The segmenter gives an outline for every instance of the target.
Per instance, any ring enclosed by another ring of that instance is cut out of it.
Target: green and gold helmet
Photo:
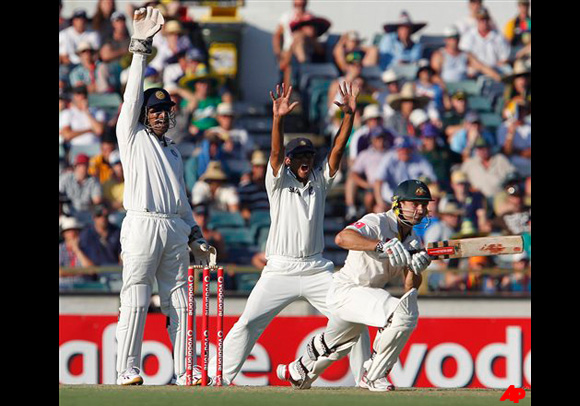
[[[401,221],[406,224],[411,225],[403,216],[401,210],[401,201],[423,201],[428,202],[434,200],[427,185],[423,182],[418,180],[407,180],[400,183],[395,190],[392,200],[393,204],[392,207],[393,211]]]

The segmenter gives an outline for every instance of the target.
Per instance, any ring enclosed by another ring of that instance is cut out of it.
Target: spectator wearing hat
[[[511,46],[513,54],[515,58],[521,58],[531,52],[531,17],[529,12],[530,4],[530,0],[518,0],[517,3],[518,15],[507,22],[504,28],[504,36]]]
[[[207,135],[215,133],[225,141],[224,147],[224,151],[237,159],[247,160],[254,148],[254,143],[245,129],[235,126],[235,113],[233,104],[229,103],[220,103],[216,109],[216,119],[219,124],[206,130]]]
[[[217,251],[216,263],[223,263],[228,260],[227,248],[222,233],[217,230],[208,229],[209,220],[211,216],[211,210],[208,204],[200,203],[192,207],[193,216],[196,223],[200,228],[205,238],[211,246],[215,247]]]
[[[94,264],[90,259],[83,251],[80,246],[80,233],[83,228],[83,224],[79,220],[74,217],[63,217],[61,224],[61,230],[63,241],[59,245],[59,269],[64,268],[84,268],[94,266]]]
[[[385,122],[385,126],[399,135],[415,135],[415,129],[412,122],[410,120],[411,113],[417,108],[422,109],[426,108],[430,100],[428,97],[417,95],[414,84],[410,82],[406,82],[402,87],[401,91],[396,94],[392,94],[387,97],[387,102],[394,111],[394,114]]]
[[[283,54],[280,61],[280,65],[282,69],[294,58],[298,64],[307,63],[317,63],[326,61],[326,53],[324,45],[320,42],[319,38],[328,31],[331,25],[330,21],[322,17],[306,14],[299,19],[295,20],[290,23],[290,28],[292,32],[293,39],[289,51]]]
[[[120,232],[120,228],[110,223],[109,218],[110,211],[107,205],[103,203],[93,207],[92,212],[92,223],[83,229],[79,236],[80,242],[79,244],[81,249],[91,261],[96,266],[119,265],[121,261],[120,255],[121,253]]]
[[[69,83],[73,86],[86,86],[88,93],[105,93],[111,91],[112,87],[109,83],[109,75],[108,66],[97,60],[97,56],[98,50],[94,48],[89,41],[83,41],[78,46],[76,52],[80,58],[80,62],[76,67],[71,70],[69,77]]]
[[[311,14],[307,9],[308,4],[308,0],[293,0],[293,9],[282,14],[272,37],[272,43],[273,51],[277,61],[280,62],[285,52],[290,51],[293,40],[293,34],[291,28],[291,23],[294,21],[298,21]]]
[[[123,212],[124,210],[123,206],[124,184],[124,176],[123,167],[120,158],[119,150],[113,150],[108,157],[108,163],[111,169],[111,175],[102,185],[104,202],[105,201],[113,212]]]
[[[350,168],[348,174],[349,180],[346,184],[345,196],[346,208],[346,220],[350,221],[360,217],[360,213],[356,208],[356,199],[358,188],[362,189],[364,193],[363,201],[365,213],[372,212],[376,204],[374,196],[374,184],[377,174],[377,168],[393,143],[393,135],[384,128],[380,126],[376,126],[369,130],[368,138],[370,139],[370,146],[359,153]]]
[[[420,135],[421,144],[419,148],[420,153],[431,165],[441,187],[448,191],[450,187],[448,179],[451,169],[454,165],[463,163],[461,155],[454,152],[442,141],[440,130],[431,123],[427,123],[422,128]]]
[[[502,153],[509,158],[510,162],[516,167],[519,174],[527,178],[531,173],[531,133],[530,112],[529,105],[524,102],[517,102],[515,110],[515,114],[507,119],[498,127],[497,134],[497,143],[501,148]]]
[[[454,134],[458,131],[464,128],[464,123],[465,117],[468,112],[468,102],[466,93],[463,90],[459,89],[453,93],[449,99],[449,106],[443,114],[442,123],[442,127],[444,128],[445,136],[447,141],[451,140]]]
[[[220,161],[210,161],[207,169],[195,184],[191,193],[193,205],[202,204],[207,204],[212,210],[236,212],[239,211],[239,197],[236,188],[228,183],[228,175],[223,171]]]
[[[469,14],[465,17],[461,19],[454,24],[457,28],[461,36],[470,30],[477,28],[477,16],[483,6],[483,0],[468,0],[468,6]],[[495,22],[491,21],[492,26],[495,27]]]
[[[155,68],[159,72],[163,72],[168,63],[167,62],[168,59],[182,51],[187,50],[193,47],[192,43],[187,34],[178,20],[167,20],[163,26],[161,33],[163,35],[157,35],[153,37],[153,46],[157,48],[157,53],[149,65]]]
[[[412,35],[425,27],[428,23],[422,22],[417,23],[412,21],[409,15],[406,11],[402,11],[398,21],[392,23],[388,23],[383,26],[385,33],[380,40],[378,45],[379,59],[379,65],[382,71],[400,64],[408,64],[417,62],[421,57],[422,48],[419,43],[415,43],[411,38]]]
[[[422,59],[417,62],[417,70],[415,84],[415,88],[417,96],[424,96],[430,99],[428,109],[435,109],[441,113],[444,109],[443,97],[444,93],[443,89],[439,83],[436,82],[435,73],[428,59]]]
[[[507,197],[503,205],[500,206],[497,215],[491,222],[493,230],[508,235],[520,235],[530,231],[529,223],[531,218],[531,208],[524,203],[524,191],[521,183],[507,184],[504,189]]]
[[[390,205],[390,199],[394,194],[393,192],[400,183],[409,179],[418,179],[422,177],[427,177],[433,181],[438,180],[430,163],[415,150],[413,142],[407,137],[402,136],[395,139],[394,149],[385,155],[377,167],[376,179],[374,185],[374,192],[377,205],[374,212],[382,212],[386,211]]]
[[[460,204],[464,211],[464,221],[469,221],[479,232],[488,233],[491,231],[491,224],[488,218],[488,204],[486,198],[479,192],[472,189],[466,174],[458,169],[451,172],[450,180],[450,184],[453,198]]]
[[[491,146],[485,137],[478,137],[474,144],[474,155],[463,162],[459,169],[466,174],[469,182],[475,190],[479,191],[490,201],[498,193],[502,191],[502,183],[508,176],[516,171],[516,169],[503,154],[499,153],[492,154]]]
[[[102,185],[112,176],[113,172],[109,159],[111,154],[117,147],[116,143],[115,128],[113,127],[107,127],[105,132],[103,135],[100,147],[100,153],[91,158],[89,164],[89,175],[95,177],[99,182]]]
[[[194,76],[200,74],[204,69],[208,69],[205,63],[205,57],[201,50],[197,48],[192,48],[178,52],[167,60],[167,65],[163,72],[163,82],[165,87],[171,87],[175,86],[177,92],[181,92],[181,88],[177,87],[180,79],[185,76]]]
[[[72,89],[72,99],[69,108],[63,111],[59,119],[59,127],[62,127],[61,134],[64,142],[73,145],[84,145],[82,146],[96,145],[100,143],[100,137],[104,134],[106,117],[105,112],[99,109],[89,107],[88,100],[88,92],[86,86],[79,86]]]
[[[79,64],[81,61],[79,56],[76,52],[78,47],[82,42],[86,42],[90,43],[92,48],[96,50],[100,49],[100,41],[99,34],[95,31],[91,30],[87,28],[88,22],[86,11],[82,9],[75,9],[71,19],[71,26],[59,32],[59,62],[66,65],[70,64],[75,65]]]
[[[259,210],[269,210],[270,206],[265,186],[265,179],[267,160],[266,154],[259,150],[253,152],[251,160],[251,171],[248,177],[243,178],[240,182],[238,189],[238,193],[240,201],[240,211],[245,220],[249,220],[251,216],[252,212]]]
[[[387,89],[377,91],[373,95],[373,97],[376,101],[382,108],[383,116],[385,120],[389,119],[394,113],[394,111],[390,105],[386,101],[387,97],[392,94],[396,94],[400,92],[401,88],[401,77],[392,69],[388,69],[381,74],[381,79]]]
[[[215,118],[217,106],[226,100],[217,94],[218,79],[213,75],[205,73],[198,73],[196,74],[186,75],[179,80],[179,86],[185,91],[180,91],[180,95],[186,100],[186,110],[192,114],[189,130],[191,135],[197,138],[201,137],[204,131],[219,124]]]
[[[224,147],[226,139],[219,133],[213,132],[204,136],[199,145],[193,152],[191,157],[186,161],[184,169],[185,171],[185,179],[186,185],[190,190],[198,179],[207,169],[210,161],[220,161],[221,169],[227,174],[229,174],[228,164],[227,162],[230,155],[225,149]]]
[[[454,26],[444,28],[445,46],[433,52],[431,56],[431,65],[437,77],[441,79],[444,83],[453,82],[457,82],[469,79],[478,73],[482,73],[490,77],[496,81],[500,81],[501,77],[496,71],[483,63],[475,56],[471,52],[465,51],[459,48],[460,38],[459,30]]]
[[[493,27],[489,13],[485,7],[481,7],[476,15],[477,21],[477,27],[469,30],[460,37],[459,48],[464,51],[469,52],[475,56],[480,61],[491,68],[498,70],[504,69],[510,57],[510,46],[502,35],[496,30]]]
[[[374,46],[363,45],[365,39],[360,38],[358,31],[349,31],[341,35],[333,50],[334,62],[342,72],[346,71],[348,63],[346,59],[347,55],[354,52],[361,54],[361,62],[362,66],[376,66],[378,62],[378,48]]]
[[[121,73],[123,69],[122,64],[123,59],[128,55],[128,49],[130,42],[130,35],[126,23],[126,17],[121,11],[114,11],[110,18],[111,32],[102,38],[102,46],[99,51],[99,56],[101,60],[108,68],[110,77],[109,81],[115,91],[120,91],[121,85]]]
[[[502,81],[506,84],[504,91],[502,116],[505,118],[512,117],[516,114],[516,105],[519,103],[531,103],[531,68],[528,63],[522,60],[515,60],[512,72],[502,77]]]
[[[75,159],[73,171],[66,172],[61,175],[59,179],[59,191],[66,194],[70,199],[77,214],[77,219],[82,222],[89,223],[91,219],[91,206],[102,203],[102,189],[97,179],[89,175],[88,171],[89,161],[89,157],[84,154],[78,154]]]
[[[476,140],[482,137],[486,140],[487,144],[493,147],[495,144],[495,140],[494,136],[483,128],[479,114],[474,111],[470,111],[465,116],[463,128],[455,132],[452,137],[449,144],[451,150],[461,155],[464,160],[473,155],[474,144]]]
[[[451,239],[457,235],[461,228],[462,218],[465,213],[460,204],[452,198],[447,197],[440,200],[437,210],[439,221],[429,226],[424,233],[424,240],[425,244],[432,242],[447,240]],[[431,269],[442,269],[457,268],[459,261],[446,259],[444,260],[433,260]]]
[[[361,119],[363,125],[353,133],[350,139],[348,149],[349,166],[351,166],[360,153],[366,149],[371,145],[371,140],[370,133],[377,127],[386,138],[386,143],[385,148],[387,149],[393,146],[395,135],[383,125],[384,120],[380,108],[377,104],[369,104],[364,109]]]

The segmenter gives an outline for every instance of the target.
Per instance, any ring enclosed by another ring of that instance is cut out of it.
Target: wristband
[[[133,53],[137,53],[149,55],[152,53],[152,38],[141,39],[137,38],[131,37],[131,41],[129,47],[129,51]]]
[[[384,244],[386,244],[382,241],[379,241],[376,246],[375,248],[375,252],[380,253],[385,252],[383,251],[384,247]]]

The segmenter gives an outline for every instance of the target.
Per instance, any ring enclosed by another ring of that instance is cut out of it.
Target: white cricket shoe
[[[388,380],[387,376],[377,379],[373,381],[368,380],[365,372],[360,382],[359,383],[359,387],[367,389],[371,391],[376,391],[380,392],[393,391],[395,390],[395,386]]]
[[[138,367],[133,367],[128,369],[117,377],[117,385],[121,385],[125,386],[132,385],[143,385],[143,379],[140,375],[140,371]]]
[[[278,365],[276,370],[277,376],[280,380],[288,381],[294,389],[309,389],[312,383],[307,377],[306,371],[304,369],[302,375],[300,372],[298,363],[295,361],[287,365],[283,364]]]
[[[192,370],[192,386],[200,386],[202,381],[202,371],[199,366],[195,365]],[[170,384],[181,386],[186,386],[186,375],[185,373],[176,378],[173,377]],[[215,381],[212,377],[208,376],[208,386],[214,386]]]

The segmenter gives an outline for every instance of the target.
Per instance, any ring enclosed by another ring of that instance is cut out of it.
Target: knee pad
[[[120,374],[129,368],[134,366],[140,368],[142,343],[145,324],[148,309],[151,296],[151,286],[140,284],[131,286],[124,292],[122,302],[116,334],[117,342],[117,372]]]
[[[340,359],[348,354],[353,346],[357,343],[358,337],[354,339],[330,348],[327,344],[324,338],[324,333],[314,335],[307,345],[307,357],[301,357],[301,363],[308,372],[308,378],[313,381],[329,366],[334,362]]]
[[[370,364],[367,369],[367,377],[371,382],[382,377],[393,367],[417,324],[418,317],[417,290],[413,288],[402,297],[390,317],[385,327],[377,333],[373,346],[373,352]]]

